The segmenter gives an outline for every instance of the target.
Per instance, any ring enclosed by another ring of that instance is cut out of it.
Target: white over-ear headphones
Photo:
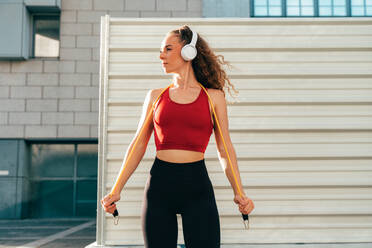
[[[197,50],[195,46],[196,46],[197,38],[198,37],[197,33],[190,29],[192,32],[193,33],[191,42],[190,43],[183,46],[181,50],[181,56],[182,56],[184,60],[189,61],[195,58],[197,54]]]

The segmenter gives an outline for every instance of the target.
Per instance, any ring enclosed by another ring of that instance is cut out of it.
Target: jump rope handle
[[[242,214],[243,221],[245,226],[245,229],[249,229],[249,218],[248,214]]]
[[[116,208],[113,214],[114,220],[114,224],[117,225],[119,220],[119,214],[117,209]],[[115,203],[113,202],[109,205],[113,205]]]
[[[113,214],[114,217],[118,216],[118,212],[116,208]],[[111,203],[111,205],[115,204],[113,203],[115,202]]]

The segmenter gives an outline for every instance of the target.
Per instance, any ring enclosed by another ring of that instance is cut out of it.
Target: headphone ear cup
[[[195,58],[197,54],[197,51],[195,47],[189,44],[188,44],[184,46],[183,47],[181,50],[181,56],[182,56],[184,60],[189,61]]]

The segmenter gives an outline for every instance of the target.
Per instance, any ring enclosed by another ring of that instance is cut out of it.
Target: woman
[[[115,181],[119,185],[115,187],[116,192],[111,192],[100,201],[106,212],[113,213],[117,205],[111,204],[120,200],[120,193],[125,184],[143,157],[153,130],[157,152],[145,187],[145,192],[142,206],[142,231],[146,247],[176,248],[178,227],[176,214],[181,214],[183,233],[186,247],[197,248],[220,247],[220,224],[214,191],[205,165],[204,153],[213,129],[218,150],[219,159],[234,192],[234,202],[239,206],[239,211],[244,214],[249,214],[254,207],[253,201],[242,192],[243,197],[240,196],[207,95],[200,84],[204,85],[212,101],[241,191],[244,190],[241,184],[235,151],[229,138],[227,108],[223,88],[226,80],[229,84],[230,82],[220,64],[228,64],[223,60],[223,56],[215,56],[205,40],[195,33],[197,56],[192,60],[185,60],[180,51],[184,45],[189,44],[194,34],[186,24],[180,28],[169,32],[161,43],[160,59],[165,73],[174,73],[172,84],[167,89],[153,89],[148,92],[143,106],[142,116],[138,126],[138,130],[127,151],[124,161],[126,160],[142,128],[143,130],[131,158],[128,162],[123,175]],[[147,115],[150,114],[152,105],[158,99],[151,114],[152,119],[144,123]],[[222,62],[217,58],[222,57]]]

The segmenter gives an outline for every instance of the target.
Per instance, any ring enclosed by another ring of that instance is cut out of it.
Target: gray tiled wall
[[[113,17],[202,17],[202,0],[78,0],[62,0],[61,4],[60,59],[32,59],[25,61],[0,61],[0,138],[98,138],[98,98],[99,48],[100,16],[109,14]]]
[[[201,17],[201,0],[78,0],[61,0],[60,59],[31,59],[24,61],[0,61],[0,171],[9,175],[0,175],[0,219],[5,218],[13,219],[27,217],[29,192],[29,179],[23,172],[28,166],[29,160],[26,151],[24,138],[98,138],[98,115],[100,16],[109,14],[114,17]]]

